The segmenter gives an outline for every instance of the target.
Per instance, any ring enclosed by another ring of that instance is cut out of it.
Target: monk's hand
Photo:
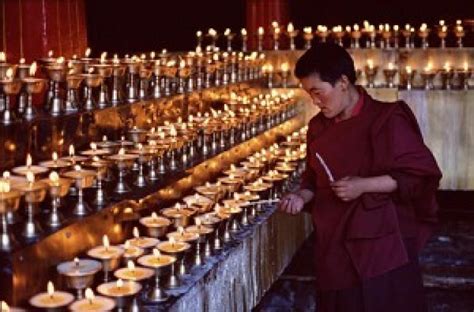
[[[304,207],[304,199],[299,194],[291,193],[286,195],[281,199],[279,203],[279,207],[278,207],[281,211],[292,214],[296,214],[302,211]]]
[[[343,201],[351,201],[356,199],[364,193],[365,187],[365,179],[360,177],[345,177],[341,179],[332,183],[331,182],[331,187],[334,191],[335,195]]]

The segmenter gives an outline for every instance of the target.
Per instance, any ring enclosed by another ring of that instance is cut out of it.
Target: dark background
[[[237,33],[245,25],[246,15],[245,0],[143,0],[128,1],[97,0],[86,0],[86,8],[89,46],[98,54],[104,50],[120,54],[154,50],[159,51],[164,48],[173,51],[195,49],[195,32],[200,29],[205,33],[210,26],[222,33],[227,26]],[[315,26],[320,23],[330,26],[340,24],[344,25],[361,24],[363,19],[368,19],[372,24],[386,23],[403,25],[407,22],[416,25],[426,21],[429,25],[437,24],[439,19],[444,19],[451,24],[457,19],[474,18],[474,0],[387,0],[338,1],[334,0],[289,0],[290,20],[300,29],[304,26]]]

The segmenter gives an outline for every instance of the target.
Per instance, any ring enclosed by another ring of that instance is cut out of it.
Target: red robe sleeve
[[[418,235],[417,236],[417,244],[420,250],[430,237],[433,227],[437,221],[437,213],[438,207],[436,203],[435,197],[441,177],[441,172],[432,153],[424,143],[421,132],[415,117],[408,105],[403,102],[398,102],[387,119],[385,132],[386,134],[379,137],[387,139],[385,152],[379,153],[385,156],[385,169],[397,182],[398,189],[393,195],[394,201],[399,201],[411,204],[416,218]]]

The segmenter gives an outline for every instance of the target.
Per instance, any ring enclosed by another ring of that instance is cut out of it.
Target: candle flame
[[[6,193],[10,192],[10,182],[7,180],[0,180],[0,193]]]
[[[282,72],[288,72],[289,70],[289,64],[287,62],[283,62],[285,63],[282,63],[280,67]]]
[[[463,68],[466,73],[469,69],[469,66],[467,61],[465,61],[463,65]]]
[[[130,249],[130,244],[129,240],[126,240],[124,244],[124,249],[126,250]]]
[[[52,281],[48,281],[47,288],[47,292],[50,297],[53,297],[55,291],[54,284],[53,285]]]
[[[263,36],[264,34],[264,28],[260,26],[258,29],[258,35]]]
[[[294,32],[294,27],[293,23],[289,22],[291,23],[288,23],[287,28],[287,32],[290,33]]]
[[[408,74],[411,74],[412,72],[412,67],[410,66],[406,66],[405,69]]]
[[[137,227],[134,227],[133,230],[133,235],[136,239],[140,238],[140,236],[139,231]]]
[[[118,279],[116,283],[117,288],[122,288],[123,287],[123,283],[122,279]]]
[[[57,58],[56,63],[59,64],[63,64],[65,60],[65,58],[61,56],[62,57]]]
[[[197,227],[200,227],[202,223],[202,220],[199,218],[195,218],[195,223]]]
[[[72,157],[75,155],[75,149],[73,145],[71,144],[69,147],[69,156]]]
[[[120,148],[119,152],[118,150],[118,155],[125,155],[125,149],[124,148]]]
[[[8,68],[5,74],[6,78],[5,76],[6,80],[11,80],[13,77],[13,70],[12,68]]]
[[[81,171],[82,169],[80,165],[75,165],[74,168],[75,171]]]
[[[53,56],[54,52],[53,50],[49,50],[48,53],[48,57],[51,58]]]
[[[367,65],[371,70],[374,66],[374,63],[372,59],[368,59],[367,61]]]
[[[74,259],[74,263],[76,267],[79,267],[80,263],[80,262],[79,258],[75,257]]]
[[[444,64],[444,68],[446,71],[450,71],[451,67],[450,68],[450,64],[451,63],[447,62]]]
[[[2,176],[3,176],[4,179],[9,179],[10,177],[10,172],[8,171],[4,171]]]
[[[100,57],[100,61],[101,63],[105,63],[107,55],[107,52],[102,52]]]
[[[88,300],[91,305],[92,303],[92,302],[95,298],[95,296],[91,288],[87,288],[85,291],[85,296],[87,300]]]
[[[56,183],[59,181],[59,176],[57,172],[56,171],[53,171],[49,174],[49,178],[51,182]]]
[[[388,68],[389,70],[393,70],[394,68],[394,64],[391,62],[388,63]]]
[[[37,64],[38,63],[34,62],[30,65],[29,71],[29,75],[31,76],[35,76],[35,75],[37,68]]]
[[[151,216],[154,220],[158,219],[158,216],[156,212],[153,212],[151,215]]]
[[[185,231],[183,227],[181,226],[179,226],[177,230],[180,235],[183,236]]]
[[[32,163],[32,159],[31,154],[28,153],[26,159],[26,165],[27,167],[31,167]]]
[[[6,55],[4,51],[1,51],[0,54],[0,62],[6,62]]]
[[[154,257],[158,258],[161,257],[161,254],[159,250],[155,248],[154,247],[153,252]]]
[[[169,237],[169,242],[173,247],[175,243],[176,242],[174,237]]]
[[[110,245],[109,239],[107,235],[104,235],[102,241],[103,239],[103,245],[106,250],[109,250],[107,249],[111,246]]]
[[[135,265],[133,261],[129,260],[127,263],[128,270],[134,272],[135,270]]]
[[[91,53],[91,48],[88,47],[85,51],[85,54],[84,54],[87,59],[90,55]]]
[[[31,184],[35,182],[35,176],[33,172],[29,171],[27,171],[26,176],[26,180],[29,181],[27,182]]]
[[[425,66],[424,70],[425,72],[429,72],[431,71],[433,66],[431,62],[430,62]]]
[[[247,36],[247,30],[244,28],[242,28],[241,31],[241,35],[243,36]]]

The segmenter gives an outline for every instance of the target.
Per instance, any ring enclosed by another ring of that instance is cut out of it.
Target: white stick
[[[324,160],[320,155],[319,153],[316,153],[316,156],[323,167],[331,183],[335,181],[333,176],[330,170],[326,164]]]

